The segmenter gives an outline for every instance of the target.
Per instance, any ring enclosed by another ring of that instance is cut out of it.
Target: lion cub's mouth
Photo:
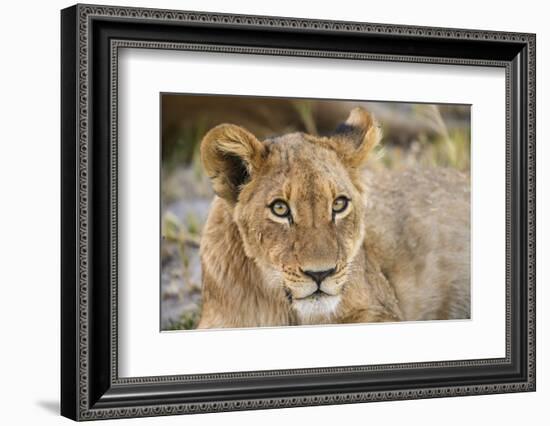
[[[326,293],[320,289],[317,289],[317,290],[307,296],[293,298],[296,300],[318,300],[322,298],[329,297],[336,297],[336,296]]]

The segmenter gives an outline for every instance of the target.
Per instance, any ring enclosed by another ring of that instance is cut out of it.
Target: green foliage
[[[179,165],[192,164],[200,163],[200,142],[208,130],[204,119],[200,118],[191,125],[184,126],[170,129],[167,131],[162,144],[162,153],[163,169],[168,170],[172,170]]]
[[[171,320],[168,325],[163,328],[167,331],[186,330],[191,330],[196,328],[198,324],[200,317],[200,312],[184,312],[179,318],[178,320]]]
[[[198,217],[192,212],[188,214],[186,219],[187,223],[187,230],[189,234],[195,236],[199,235],[200,231],[200,226]]]
[[[291,103],[296,110],[305,129],[307,133],[315,135],[318,133],[314,115],[313,112],[313,108],[314,102],[310,100],[296,100]]]
[[[188,251],[190,246],[196,248],[200,247],[200,227],[198,219],[194,214],[189,214],[187,218],[187,229],[172,212],[166,212],[162,222],[162,233],[163,237],[167,242],[171,242],[176,244],[178,248],[179,256],[183,266],[183,272],[187,277],[190,260]]]

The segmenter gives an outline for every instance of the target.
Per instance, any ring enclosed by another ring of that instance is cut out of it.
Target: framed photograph
[[[61,295],[62,339],[61,414],[75,420],[101,419],[486,394],[535,390],[535,34],[531,34],[86,5],[77,5],[61,11],[62,87],[62,272]]]

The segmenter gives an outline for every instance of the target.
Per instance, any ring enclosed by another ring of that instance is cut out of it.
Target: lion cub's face
[[[203,163],[217,194],[228,202],[232,209],[234,220],[238,226],[247,256],[253,258],[264,274],[266,282],[257,284],[283,288],[296,312],[304,323],[328,319],[337,308],[342,294],[345,289],[351,263],[363,240],[365,199],[359,173],[368,153],[380,138],[378,129],[370,115],[361,109],[354,109],[340,132],[329,138],[316,137],[300,133],[294,133],[260,142],[246,130],[232,125],[221,125],[211,130],[205,137],[201,146]]]
[[[243,187],[234,211],[234,218],[238,225],[244,242],[247,255],[255,259],[264,272],[270,285],[282,285],[298,313],[305,317],[331,313],[337,307],[340,295],[344,287],[349,264],[357,252],[363,236],[364,201],[359,188],[355,186],[349,173],[333,150],[321,146],[313,139],[301,134],[292,134],[266,141],[267,153],[262,170],[256,177]]]

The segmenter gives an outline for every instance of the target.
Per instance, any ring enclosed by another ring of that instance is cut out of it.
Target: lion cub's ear
[[[221,197],[232,203],[236,202],[241,185],[247,182],[252,174],[259,169],[266,150],[265,146],[248,131],[241,127],[230,124],[222,124],[208,131],[201,143],[201,160],[206,173],[211,179],[215,193]]]
[[[382,137],[381,128],[372,115],[359,106],[351,111],[346,121],[337,128],[335,133],[331,138],[331,146],[339,155],[342,160],[349,166],[353,168],[357,168],[363,166],[366,162],[372,150],[380,141]]]

